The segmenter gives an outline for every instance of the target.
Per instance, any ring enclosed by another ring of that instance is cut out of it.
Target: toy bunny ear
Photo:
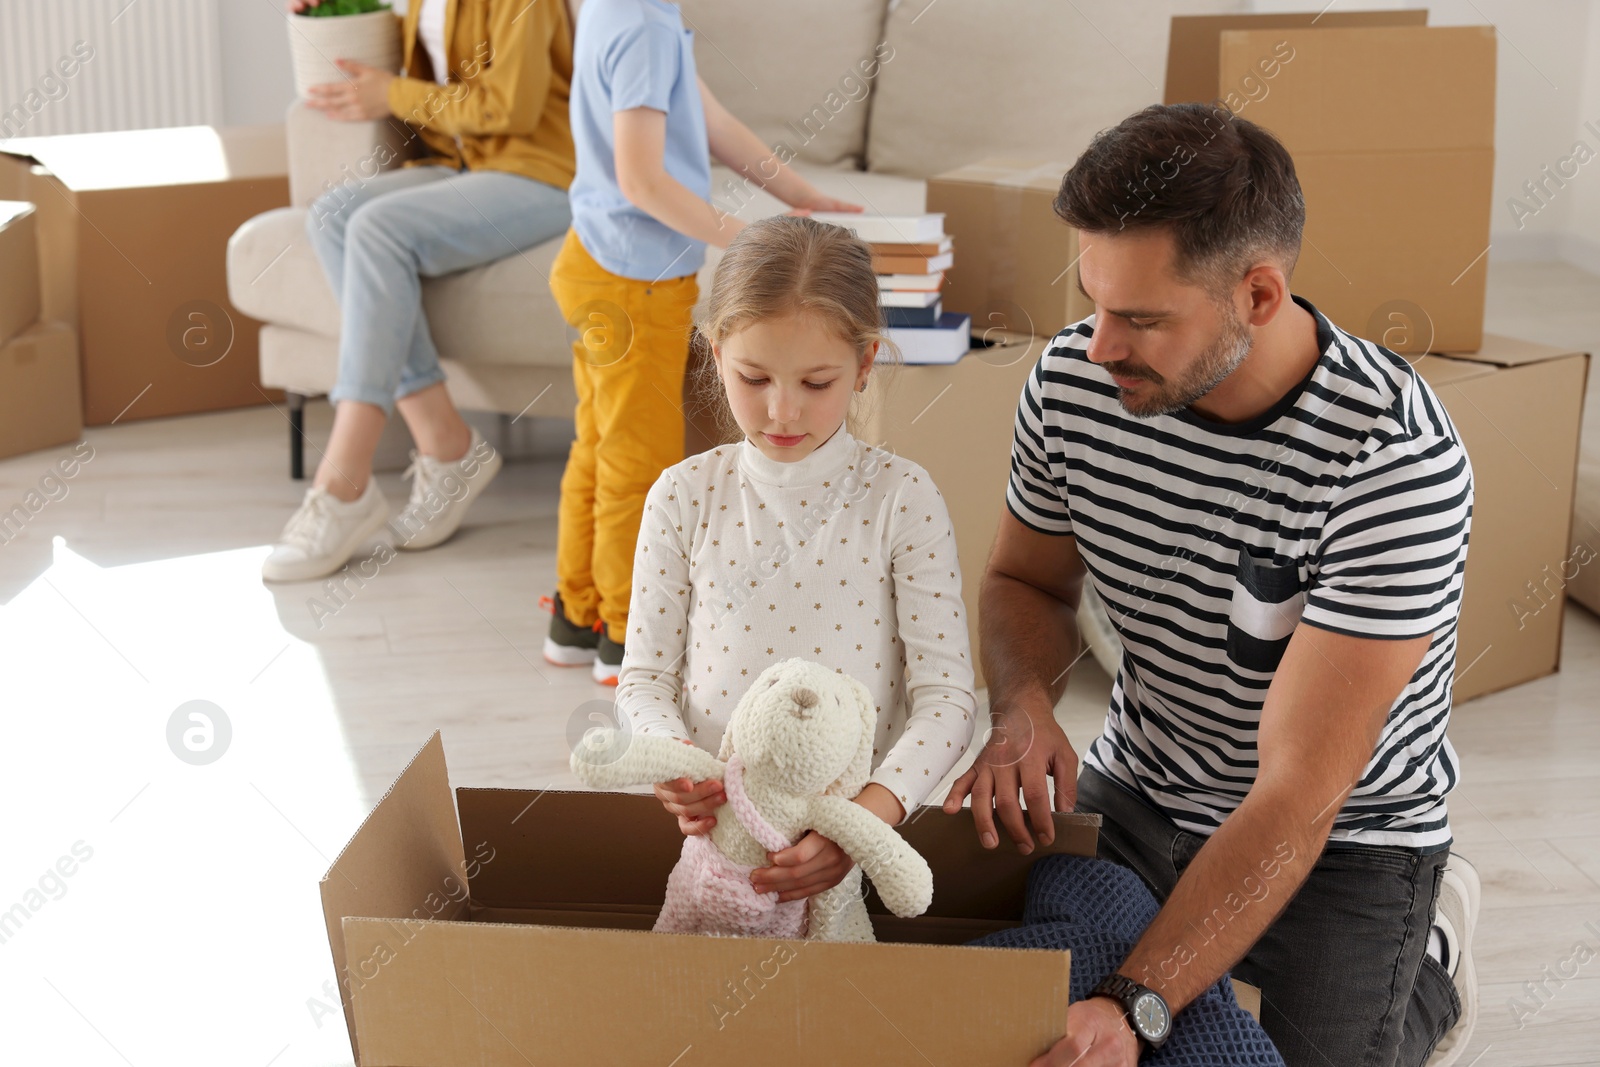
[[[856,753],[844,773],[824,790],[825,794],[852,799],[858,795],[870,779],[873,747],[877,724],[877,716],[871,692],[863,683],[851,676],[845,675],[857,704],[861,719],[861,729]]]
[[[722,735],[716,759],[725,763],[732,757],[734,749],[734,718],[730,718]]]

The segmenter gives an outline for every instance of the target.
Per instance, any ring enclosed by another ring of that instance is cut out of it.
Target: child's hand
[[[751,873],[751,884],[757,892],[779,892],[778,902],[807,898],[841,883],[854,864],[850,856],[832,840],[814,831],[808,831],[797,843],[786,849],[768,853],[769,867],[759,868]]]
[[[726,801],[721,780],[709,779],[695,785],[686,777],[655,784],[654,791],[667,810],[678,817],[680,829],[687,837],[709,833],[717,822],[712,812]]]
[[[804,216],[814,212],[839,212],[860,213],[865,210],[862,206],[818,193],[798,204],[792,205],[794,209],[787,214],[798,216]]]

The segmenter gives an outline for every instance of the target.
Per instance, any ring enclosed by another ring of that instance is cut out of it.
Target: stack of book
[[[838,213],[814,213],[812,218],[851,229],[872,247],[874,269],[878,276],[880,302],[888,338],[895,343],[907,364],[952,363],[965,355],[970,345],[970,315],[943,312],[940,295],[944,272],[953,262],[952,239],[944,233],[942,213],[914,215]]]

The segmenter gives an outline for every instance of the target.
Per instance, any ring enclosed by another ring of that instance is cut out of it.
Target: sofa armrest
[[[305,207],[332,185],[369,178],[383,170],[391,169],[423,152],[420,139],[397,117],[357,122],[333,120],[298,99],[290,105],[285,118],[290,196],[292,206]]]

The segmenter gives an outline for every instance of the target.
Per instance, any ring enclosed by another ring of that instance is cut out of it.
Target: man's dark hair
[[[1303,195],[1289,153],[1270,132],[1216,104],[1151,105],[1098,134],[1064,177],[1053,207],[1068,224],[1090,233],[1117,233],[1139,228],[1168,227],[1176,241],[1175,267],[1180,277],[1219,296],[1232,288],[1263,253],[1282,260],[1286,277],[1291,275],[1299,251],[1305,215]]]

